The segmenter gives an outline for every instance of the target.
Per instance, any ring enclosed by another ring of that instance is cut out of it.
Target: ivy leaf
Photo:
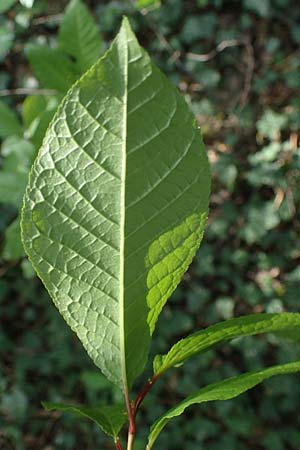
[[[25,198],[21,224],[25,249],[35,269],[67,323],[77,334],[93,361],[113,383],[125,390],[142,371],[147,360],[150,338],[160,311],[187,269],[201,241],[207,213],[210,178],[208,163],[199,131],[187,104],[175,88],[151,61],[148,55],[139,45],[125,17],[120,32],[106,55],[75,84],[62,103],[48,130],[42,147],[32,170]]]
[[[22,134],[22,127],[18,118],[12,109],[7,106],[4,102],[0,102],[0,136],[1,138],[15,135],[17,136],[21,136]]]
[[[75,70],[74,65],[67,55],[66,55],[58,49],[51,48],[45,45],[33,44],[28,44],[25,48],[25,53],[35,75],[43,87],[56,90],[65,93],[78,78],[80,73]]]
[[[234,398],[252,388],[258,384],[271,377],[276,375],[280,375],[298,372],[300,371],[300,362],[294,362],[276,366],[270,368],[248,373],[234,377],[206,386],[193,394],[171,409],[156,421],[151,428],[147,448],[147,450],[151,450],[158,436],[167,423],[173,418],[182,414],[189,406],[206,402],[220,400],[228,400]]]
[[[123,405],[104,406],[97,408],[92,408],[80,406],[70,405],[58,403],[54,403],[42,402],[43,407],[49,411],[54,410],[58,410],[64,412],[69,412],[74,413],[78,415],[86,417],[90,419],[96,423],[102,430],[106,434],[115,438],[117,437],[121,429],[127,420],[127,414],[125,410]]]
[[[72,57],[76,59],[79,70],[81,74],[91,67],[99,58],[102,47],[98,28],[87,8],[81,0],[71,0],[66,9],[62,23],[59,31],[58,40],[60,48]]]
[[[186,360],[195,355],[205,351],[218,344],[231,340],[235,338],[264,333],[278,333],[286,336],[300,339],[300,313],[282,313],[280,314],[254,314],[232,319],[218,323],[205,329],[191,335],[181,340],[174,345],[166,355],[157,355],[154,359],[153,365],[154,373],[158,376],[170,368],[175,366],[182,365]]]

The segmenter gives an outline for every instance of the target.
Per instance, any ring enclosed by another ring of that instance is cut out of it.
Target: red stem
[[[122,448],[119,438],[116,438],[115,441],[115,445],[117,450],[122,450]]]
[[[138,395],[133,406],[133,410],[134,416],[134,418],[143,400],[159,377],[158,375],[154,375],[145,385]]]

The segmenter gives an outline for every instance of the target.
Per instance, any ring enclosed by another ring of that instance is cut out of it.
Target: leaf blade
[[[69,412],[77,414],[90,419],[96,423],[102,430],[106,434],[115,438],[117,437],[121,429],[125,423],[127,419],[127,415],[123,405],[104,406],[97,408],[88,407],[58,403],[42,402],[42,404],[47,411],[58,410],[64,412]]]
[[[188,358],[207,350],[213,346],[220,343],[231,340],[238,337],[247,336],[263,333],[286,333],[295,331],[300,339],[300,313],[282,313],[280,314],[253,314],[232,319],[213,325],[205,329],[191,335],[181,340],[174,345],[165,356],[157,355],[154,360],[154,373],[158,375],[172,367],[183,364]]]
[[[155,422],[151,429],[147,446],[147,450],[151,450],[158,436],[169,420],[180,415],[190,406],[195,404],[199,404],[210,401],[221,400],[228,400],[234,398],[267,379],[274,376],[300,372],[300,362],[293,362],[282,365],[275,366],[270,368],[248,373],[221,381],[207,386],[199,390],[171,409]]]
[[[201,240],[207,212],[210,177],[207,160],[200,135],[187,105],[175,89],[151,62],[149,56],[142,50],[130,28],[128,21],[124,19],[121,30],[108,52],[74,86],[68,93],[49,128],[46,138],[31,173],[22,215],[22,233],[25,250],[56,305],[71,328],[75,331],[94,362],[113,383],[125,390],[142,371],[146,363],[150,340],[159,312],[187,268]]]

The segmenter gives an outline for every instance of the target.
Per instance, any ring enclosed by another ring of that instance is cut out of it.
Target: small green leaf
[[[161,1],[159,0],[136,0],[135,3],[136,8],[139,9],[151,9],[149,10],[158,9],[161,5]]]
[[[21,136],[22,134],[22,127],[19,120],[17,116],[11,108],[7,106],[4,102],[0,101],[0,137],[2,138],[15,135],[17,136]]]
[[[205,351],[216,345],[233,339],[238,337],[247,336],[264,333],[279,333],[286,336],[292,335],[296,338],[300,339],[300,313],[283,313],[279,314],[255,314],[237,318],[218,323],[183,339],[174,345],[166,355],[157,355],[154,360],[153,366],[155,375],[158,375],[170,368],[183,364],[186,360],[195,355]]]
[[[167,423],[173,418],[182,414],[189,406],[206,402],[220,400],[228,400],[234,398],[252,388],[258,384],[271,377],[276,375],[280,375],[298,372],[300,371],[300,362],[294,362],[276,366],[270,368],[248,373],[221,381],[207,386],[199,390],[171,409],[156,421],[151,428],[147,448],[147,450],[151,450],[158,436]]]
[[[60,27],[58,38],[59,48],[71,56],[76,59],[78,68],[81,74],[88,69],[99,59],[102,47],[102,43],[100,37],[98,28],[93,18],[84,4],[81,0],[71,0],[66,9],[63,20]]]
[[[43,87],[53,89],[65,93],[78,78],[80,73],[76,71],[72,62],[65,54],[58,49],[54,49],[45,45],[29,44],[25,48],[25,53],[29,61],[35,75],[42,85]]]
[[[210,187],[210,173],[207,159],[199,130],[194,125],[194,119],[186,103],[177,90],[151,61],[148,55],[139,45],[126,18],[121,29],[108,52],[70,90],[61,105],[48,130],[41,149],[33,167],[24,201],[22,228],[24,247],[35,269],[47,288],[54,302],[69,325],[77,334],[93,361],[112,382],[122,389],[126,389],[142,371],[147,361],[151,334],[161,310],[186,271],[201,241],[206,220]]]
[[[53,410],[57,410],[65,412],[69,412],[77,414],[88,418],[97,423],[104,433],[115,438],[117,437],[121,429],[127,420],[127,414],[125,410],[123,405],[104,406],[97,408],[91,408],[80,406],[70,405],[58,403],[54,403],[42,402],[43,406],[49,411]]]

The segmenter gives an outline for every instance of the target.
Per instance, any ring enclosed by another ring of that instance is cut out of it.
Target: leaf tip
[[[135,34],[134,33],[131,26],[130,22],[127,16],[125,15],[123,15],[122,20],[120,31],[120,33],[125,33],[126,35],[133,34]]]

